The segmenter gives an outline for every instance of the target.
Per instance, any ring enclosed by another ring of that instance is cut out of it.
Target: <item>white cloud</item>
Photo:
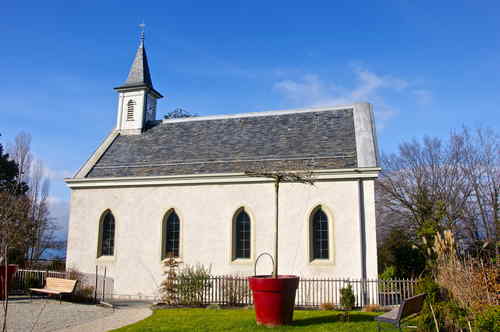
[[[374,104],[380,127],[383,127],[385,122],[399,112],[395,106],[389,104],[384,96],[387,93],[401,93],[406,91],[410,85],[406,80],[388,75],[379,75],[360,66],[354,66],[355,84],[353,88],[347,88],[331,82],[327,82],[321,79],[318,75],[312,74],[304,75],[300,80],[283,80],[275,83],[274,89],[283,95],[286,100],[295,106],[304,107],[317,107],[350,104],[356,102],[368,101]],[[422,101],[430,101],[430,92],[426,90],[414,90],[413,95]]]

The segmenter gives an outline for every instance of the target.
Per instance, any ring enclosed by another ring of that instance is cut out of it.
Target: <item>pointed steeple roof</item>
[[[153,85],[149,68],[147,56],[146,51],[144,44],[144,36],[145,35],[141,34],[141,39],[140,44],[136,52],[134,60],[131,67],[127,78],[124,84],[114,89],[119,90],[133,88],[138,88],[142,87],[149,88],[161,97],[161,94],[153,88]]]
[[[142,39],[140,45],[137,51],[134,60],[129,72],[125,85],[145,85],[152,88],[152,83],[148,63],[146,51],[144,46],[144,42]]]

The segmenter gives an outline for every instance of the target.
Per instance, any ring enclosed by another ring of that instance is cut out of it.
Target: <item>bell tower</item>
[[[140,24],[142,29],[140,39],[140,43],[126,81],[123,85],[114,88],[118,93],[118,109],[116,130],[119,130],[120,134],[125,135],[134,135],[142,133],[147,122],[156,120],[156,111],[157,99],[164,98],[158,91],[153,88],[144,42],[144,24]]]

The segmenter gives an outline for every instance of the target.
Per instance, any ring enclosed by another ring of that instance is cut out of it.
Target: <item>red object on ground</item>
[[[0,267],[0,300],[6,299],[5,298],[6,294],[5,293],[5,265],[1,266]],[[12,279],[12,277],[17,270],[17,265],[11,264],[10,263],[7,267],[7,279],[8,285]]]
[[[277,279],[270,276],[256,276],[248,278],[250,287],[253,293],[253,297],[257,324],[268,326],[276,326],[288,324],[292,322],[296,291],[299,283],[299,277],[292,275],[279,275]]]

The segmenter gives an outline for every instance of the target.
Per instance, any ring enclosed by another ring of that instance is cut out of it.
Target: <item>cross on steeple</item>
[[[141,28],[140,36],[140,40],[142,45],[144,44],[145,30],[145,26],[146,26],[144,22],[140,24],[139,23],[139,28]]]

